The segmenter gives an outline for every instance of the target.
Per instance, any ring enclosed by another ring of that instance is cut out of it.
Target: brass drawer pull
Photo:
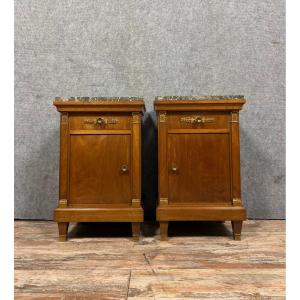
[[[183,117],[179,120],[182,122],[194,124],[198,124],[211,123],[215,122],[215,118],[211,118],[196,116],[198,117]]]
[[[84,124],[103,125],[110,124],[117,124],[119,121],[116,119],[106,119],[102,117],[99,117],[95,119],[86,119],[84,122]]]

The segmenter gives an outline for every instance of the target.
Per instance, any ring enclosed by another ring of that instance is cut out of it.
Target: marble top
[[[117,101],[115,102],[122,101],[138,101],[138,100],[142,101],[143,99],[144,98],[136,97],[68,97],[70,98],[55,97],[55,101],[62,101],[67,102],[71,101],[88,102],[95,102],[100,101],[98,102],[105,101]]]
[[[245,96],[241,95],[208,95],[206,96],[160,96],[156,97],[156,100],[159,101],[163,101],[168,100],[172,101],[181,100],[219,100],[230,99],[243,100]]]

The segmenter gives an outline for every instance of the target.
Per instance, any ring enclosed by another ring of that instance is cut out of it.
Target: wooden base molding
[[[160,221],[222,221],[232,221],[246,220],[246,210],[242,207],[212,207],[190,206],[191,207],[186,206],[182,207],[183,206],[174,206],[168,205],[170,206],[159,206],[157,209],[157,220]]]
[[[54,214],[54,220],[57,222],[143,222],[143,212],[142,208],[56,208]]]

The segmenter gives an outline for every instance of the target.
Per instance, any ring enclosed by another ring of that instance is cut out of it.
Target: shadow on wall
[[[143,118],[142,131],[142,182],[141,186],[142,190],[142,200],[144,211],[144,216],[145,220],[155,220],[155,212],[158,195],[158,170],[157,147],[157,135],[156,118],[156,114],[153,110],[152,112],[146,112]]]

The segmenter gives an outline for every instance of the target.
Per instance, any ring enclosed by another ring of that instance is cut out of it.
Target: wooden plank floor
[[[285,221],[248,221],[244,224],[241,241],[232,240],[230,222],[222,223],[183,222],[170,224],[170,237],[168,241],[161,242],[158,237],[158,229],[156,224],[145,224],[144,229],[144,237],[136,243],[130,239],[130,224],[109,224],[105,223],[91,224],[75,224],[70,227],[69,242],[57,242],[57,226],[54,222],[40,221],[15,221],[15,299],[65,299],[82,299],[86,300],[103,299],[259,299],[285,299]]]

